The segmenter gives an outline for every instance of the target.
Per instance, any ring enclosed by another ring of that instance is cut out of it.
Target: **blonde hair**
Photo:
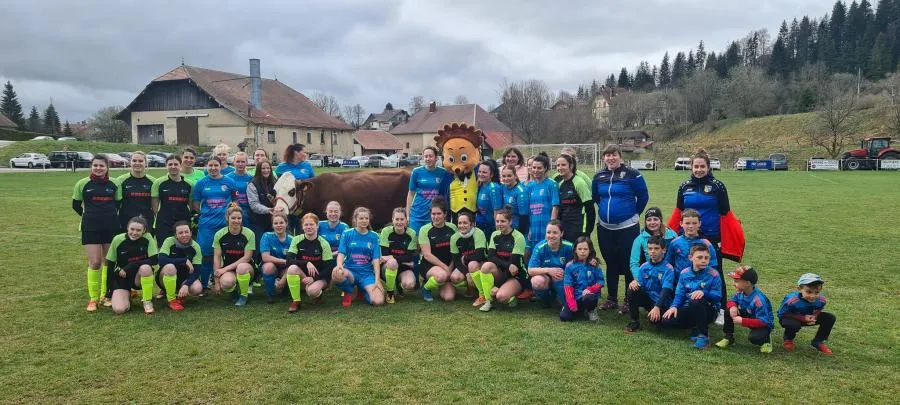
[[[241,151],[237,152],[232,156],[235,158],[240,157],[238,156],[242,156],[246,159],[249,159],[247,154],[245,152]]]
[[[220,143],[215,146],[213,153],[216,155],[222,152],[226,153],[230,152],[230,146],[224,143]]]
[[[301,225],[307,220],[311,220],[315,223],[319,223],[319,217],[315,214],[310,212],[310,213],[305,214],[301,219]]]
[[[237,202],[231,202],[228,206],[226,212],[226,221],[230,217],[232,213],[237,212],[242,214],[243,217],[243,211]]]
[[[357,218],[360,214],[364,213],[370,216],[370,223],[368,227],[370,230],[371,228],[371,213],[369,209],[365,207],[357,207],[354,211],[352,215],[352,223],[354,228],[357,227]]]

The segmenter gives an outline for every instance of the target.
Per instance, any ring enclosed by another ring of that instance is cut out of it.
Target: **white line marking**
[[[832,180],[820,177],[813,174],[809,173],[809,176],[813,177],[820,180],[834,184],[838,184],[838,183]]]

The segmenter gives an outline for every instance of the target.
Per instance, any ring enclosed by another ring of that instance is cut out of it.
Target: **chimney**
[[[436,112],[437,107],[435,101],[432,101],[429,105],[429,113],[433,113]]]
[[[262,109],[261,81],[260,74],[260,59],[249,59],[250,69],[250,104],[254,109]]]

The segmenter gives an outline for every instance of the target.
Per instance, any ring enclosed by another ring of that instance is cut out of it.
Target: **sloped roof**
[[[493,149],[504,149],[511,145],[520,145],[525,143],[522,139],[517,136],[514,136],[511,131],[488,131],[483,133],[485,138],[485,142]]]
[[[512,132],[507,126],[476,104],[465,104],[461,105],[447,105],[437,106],[434,113],[425,108],[410,117],[408,121],[393,128],[390,132],[395,135],[408,134],[437,133],[445,124],[458,123],[472,124],[474,119],[474,125],[483,132],[495,131],[500,132]]]
[[[1,113],[0,114],[0,127],[17,127],[17,124],[7,117]]]
[[[382,130],[358,130],[353,135],[355,140],[361,145],[363,149],[374,150],[398,150],[403,149],[403,143],[390,133]]]
[[[249,108],[250,91],[249,76],[191,66],[181,65],[153,80],[155,82],[190,80],[212,97],[222,106],[237,115],[253,123],[277,126],[293,126],[348,130],[353,129],[350,125],[330,116],[318,107],[308,98],[280,81],[261,78],[262,98],[262,109]],[[130,108],[140,96],[140,94],[126,109]]]

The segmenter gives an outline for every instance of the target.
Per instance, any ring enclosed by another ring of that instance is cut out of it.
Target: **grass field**
[[[296,316],[286,314],[287,301],[268,306],[257,295],[246,308],[237,309],[221,296],[189,301],[185,313],[172,313],[159,301],[154,317],[143,316],[138,306],[125,316],[114,316],[108,309],[86,314],[85,260],[76,230],[77,216],[70,208],[71,188],[81,173],[0,174],[0,247],[0,324],[4,333],[0,353],[0,403],[233,403],[244,402],[545,403],[895,403],[900,372],[896,362],[900,339],[900,274],[897,270],[900,241],[897,219],[900,208],[900,172],[851,173],[723,173],[718,176],[728,185],[733,209],[742,218],[748,238],[746,261],[760,270],[760,286],[776,307],[802,272],[818,271],[827,281],[828,308],[838,319],[829,343],[836,355],[828,359],[810,348],[811,329],[800,332],[796,353],[781,350],[781,327],[773,333],[775,352],[765,356],[746,342],[746,330],[738,329],[738,345],[729,350],[695,351],[684,332],[657,333],[646,328],[634,335],[623,334],[626,317],[604,312],[598,325],[583,321],[563,325],[554,311],[530,303],[485,314],[471,308],[469,301],[424,303],[416,294],[385,309],[356,304],[344,311],[333,291],[321,306],[306,305]],[[677,187],[686,174],[668,171],[647,174],[652,204],[671,212]],[[713,342],[722,337],[721,328],[711,328]]]

